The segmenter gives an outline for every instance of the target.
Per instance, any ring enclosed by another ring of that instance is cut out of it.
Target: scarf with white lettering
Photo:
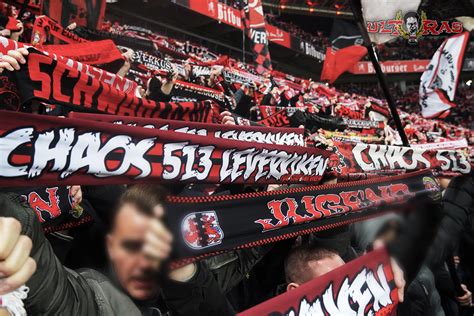
[[[220,105],[224,106],[225,102],[225,96],[223,92],[218,90],[183,81],[177,79],[173,88],[173,97],[189,98],[198,101],[208,100],[212,100]]]
[[[42,116],[14,112],[2,111],[0,117],[0,185],[9,187],[55,185],[98,185],[148,182],[199,183],[245,183],[249,184],[288,183],[318,183],[325,172],[330,152],[322,150],[303,147],[267,144],[187,134],[178,132],[120,125],[88,120]]]
[[[324,315],[396,315],[396,308],[398,304],[398,294],[388,254],[385,249],[378,249],[354,260],[321,276],[301,285],[297,288],[275,297],[245,311],[237,315],[241,316],[291,316]]]
[[[169,196],[167,200],[167,208],[172,211],[166,217],[175,237],[175,245],[177,265],[232,249],[253,247],[319,231],[327,230],[381,214],[384,210],[383,206],[389,206],[392,210],[397,205],[402,205],[414,197],[427,196],[439,193],[439,184],[428,169],[410,174],[367,180],[317,186],[298,187],[282,190],[231,195],[199,196]]]
[[[167,103],[157,102],[136,96],[135,91],[123,92],[124,87],[116,88],[115,79],[117,84],[131,82],[115,75],[111,75],[110,78],[100,76],[96,74],[110,74],[104,71],[92,72],[97,69],[91,66],[87,69],[82,63],[66,60],[65,64],[61,58],[57,60],[29,47],[30,54],[26,57],[27,63],[21,66],[21,70],[6,74],[17,84],[22,103],[37,99],[52,104],[59,104],[79,109],[108,113],[112,114],[146,117],[157,117],[165,119],[173,119],[189,121],[212,122],[218,111],[218,106],[209,102],[187,102],[179,103],[171,102]],[[2,46],[0,44],[0,52],[5,53]]]
[[[359,175],[378,174],[382,171],[387,171],[395,173],[414,170],[427,169],[431,169],[443,172],[468,174],[471,170],[471,163],[468,156],[463,151],[449,150],[431,150],[397,146],[393,146],[359,143],[343,143],[338,141],[334,141],[335,152],[339,159],[331,166],[334,174],[338,177],[344,178],[349,175]]]
[[[75,112],[71,112],[68,117],[74,118],[134,126],[153,128],[161,130],[172,130],[172,131],[198,135],[219,138],[268,144],[272,144],[294,146],[305,146],[304,137],[304,130],[299,128],[278,128],[255,126],[246,126],[188,122],[173,120],[151,119],[126,116],[121,116],[98,114],[94,114]]]

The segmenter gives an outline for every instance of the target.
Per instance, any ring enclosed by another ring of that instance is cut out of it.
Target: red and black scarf
[[[366,176],[370,174],[380,174],[381,171],[396,173],[413,170],[428,169],[437,170],[441,172],[453,172],[466,174],[471,171],[471,164],[466,154],[461,151],[449,150],[431,150],[406,147],[359,143],[345,143],[334,140],[334,149],[337,158],[331,166],[334,174],[342,178],[352,175],[357,175]]]
[[[154,119],[98,114],[94,114],[75,112],[70,112],[69,117],[74,118],[112,123],[151,128],[162,130],[168,130],[204,136],[250,142],[295,146],[305,146],[304,137],[304,129],[296,128],[278,128],[255,126],[249,126],[231,125],[190,122],[171,120]]]
[[[399,299],[388,254],[385,249],[380,249],[371,252],[302,285],[295,289],[275,297],[237,315],[241,316],[264,316],[327,315],[396,315],[396,309]]]
[[[230,195],[202,196],[185,197],[173,196],[168,197],[168,209],[173,210],[167,217],[169,227],[174,230],[176,255],[180,264],[231,249],[253,247],[323,230],[327,230],[378,215],[384,210],[383,206],[389,205],[391,209],[397,205],[402,205],[412,198],[416,197],[439,194],[440,190],[438,183],[430,171],[426,170],[404,175],[330,185],[301,187],[275,191]]]
[[[195,135],[147,128],[127,126],[87,120],[42,116],[4,111],[0,115],[0,186],[17,187],[22,186],[67,185],[71,184],[92,185],[117,184],[146,182],[237,183],[257,184],[262,183],[318,183],[325,172],[330,152],[302,147],[265,144]]]
[[[97,74],[109,74],[103,71],[92,72],[98,68],[91,67],[87,68],[81,63],[69,60],[55,59],[29,47],[30,53],[27,57],[27,63],[18,71],[7,74],[16,82],[23,103],[36,99],[52,104],[59,104],[83,110],[87,110],[119,115],[124,115],[144,117],[152,117],[190,121],[211,122],[218,111],[217,106],[209,102],[161,103],[138,97],[133,91],[124,92],[124,87],[115,88],[118,84],[131,82],[113,74],[97,79]]]

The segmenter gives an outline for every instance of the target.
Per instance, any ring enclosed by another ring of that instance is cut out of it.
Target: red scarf
[[[42,46],[42,49],[51,54],[55,54],[87,64],[105,64],[122,58],[122,55],[112,40],[102,40],[104,41],[86,42],[73,44],[59,45],[50,45]]]
[[[304,284],[295,289],[280,295],[238,314],[240,316],[259,316],[268,315],[277,316],[290,315],[294,316],[299,315],[366,315],[370,313],[374,315],[396,315],[396,308],[398,304],[398,294],[388,255],[384,248],[369,253]]]

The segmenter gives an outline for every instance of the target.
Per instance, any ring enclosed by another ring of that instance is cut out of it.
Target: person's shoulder
[[[116,287],[113,283],[107,276],[96,270],[90,269],[81,269],[76,272],[79,274],[85,279],[92,290],[93,291],[96,303],[99,308],[100,315],[123,315],[138,316],[142,314],[138,308],[128,295]]]

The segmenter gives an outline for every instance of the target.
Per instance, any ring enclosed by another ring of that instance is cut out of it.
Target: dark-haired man
[[[122,196],[107,240],[107,250],[109,257],[109,267],[102,273],[88,268],[78,272],[65,268],[55,256],[51,246],[42,233],[40,224],[35,213],[14,194],[0,194],[0,226],[11,217],[21,224],[21,234],[26,237],[19,238],[20,232],[6,234],[13,237],[0,239],[0,251],[5,244],[12,245],[0,258],[0,295],[10,292],[18,287],[19,283],[5,282],[18,273],[26,269],[28,273],[19,280],[25,280],[31,272],[32,267],[24,268],[25,262],[29,256],[36,262],[37,269],[26,284],[30,289],[28,296],[24,301],[27,312],[34,315],[188,315],[212,314],[228,315],[232,312],[211,274],[199,263],[186,266],[170,273],[170,277],[163,272],[163,264],[170,254],[172,237],[161,221],[165,212],[162,206],[164,192],[162,188],[150,185],[142,185],[129,188]],[[18,246],[18,240],[31,239],[33,248],[23,247],[24,241]],[[22,259],[12,261],[12,257]]]

